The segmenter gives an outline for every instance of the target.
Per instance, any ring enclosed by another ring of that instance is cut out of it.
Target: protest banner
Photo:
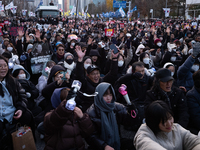
[[[124,28],[124,23],[120,23],[120,27],[121,29]]]
[[[112,37],[114,33],[114,29],[105,29],[105,36]]]
[[[11,37],[12,36],[17,36],[18,35],[18,31],[16,30],[20,29],[23,30],[23,27],[10,27],[9,29]]]
[[[51,55],[52,57],[51,53],[49,46],[49,44],[47,43],[43,43],[41,44],[38,43],[34,44],[34,45],[31,53],[33,57],[31,59],[31,66],[32,74],[37,74],[42,72],[44,64],[50,60],[51,60]]]
[[[162,25],[162,22],[161,21],[157,21],[155,25],[159,27],[163,26]]]

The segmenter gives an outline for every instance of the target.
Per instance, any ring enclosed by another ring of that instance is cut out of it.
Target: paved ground
[[[44,140],[41,140],[39,136],[40,136],[38,132],[37,131],[35,132],[36,138],[36,146],[37,150],[44,150],[45,144]]]
[[[41,140],[40,137],[39,133],[36,131],[35,135],[36,133],[36,140],[37,138],[36,145],[37,150],[43,150],[45,146],[45,144],[44,140]],[[123,127],[124,126],[121,126],[121,130],[122,138],[126,138],[133,139],[135,134],[134,132],[125,130]]]

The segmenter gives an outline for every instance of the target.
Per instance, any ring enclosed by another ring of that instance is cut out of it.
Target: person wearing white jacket
[[[200,138],[189,131],[185,129],[180,125],[176,123],[174,123],[173,115],[167,104],[163,101],[154,101],[154,102],[150,104],[145,113],[146,121],[146,123],[141,125],[134,138],[134,143],[136,150],[184,150],[182,149],[189,150],[199,150],[200,148]]]

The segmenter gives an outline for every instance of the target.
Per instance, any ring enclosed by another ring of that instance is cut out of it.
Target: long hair
[[[14,78],[10,75],[9,71],[8,71],[4,79],[6,80],[6,87],[10,94],[13,95],[16,93],[15,83]],[[0,60],[4,60],[6,63],[8,67],[8,60],[6,58],[1,55],[0,56]],[[2,89],[2,86],[0,86],[0,94],[3,98],[4,97],[4,93]]]
[[[162,124],[169,119],[170,115],[173,116],[173,113],[168,106],[164,101],[157,100],[157,101],[152,102],[147,108],[145,112],[146,123],[148,127],[152,130],[155,135],[157,135],[160,131],[159,125],[162,121]]]

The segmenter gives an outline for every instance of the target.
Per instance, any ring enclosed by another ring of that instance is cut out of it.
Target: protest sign
[[[162,25],[162,22],[161,21],[157,21],[155,25],[159,27],[163,26]]]
[[[114,33],[114,29],[105,29],[105,36],[112,37]]]
[[[124,23],[120,23],[120,27],[121,29],[124,28]]]
[[[42,72],[44,64],[50,60],[51,60],[51,51],[48,49],[50,49],[48,43],[43,43],[41,44],[38,43],[34,44],[34,45],[31,53],[33,57],[31,59],[31,69],[33,74],[37,74]]]
[[[18,35],[18,31],[16,30],[20,29],[23,30],[23,27],[10,27],[9,29],[11,37],[12,36],[17,36]]]

